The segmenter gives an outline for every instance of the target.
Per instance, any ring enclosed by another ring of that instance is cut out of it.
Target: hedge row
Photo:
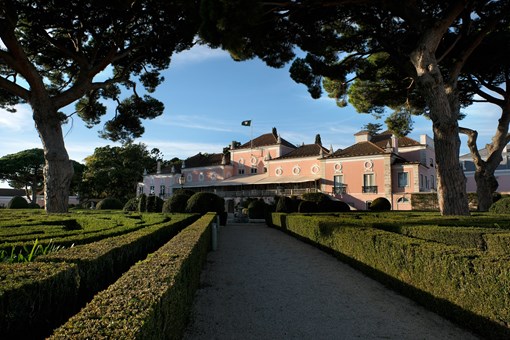
[[[25,264],[0,264],[0,332],[5,339],[36,338],[35,334],[48,333],[56,326],[65,321],[69,316],[69,306],[75,306],[78,298],[78,289],[80,282],[77,266],[73,264],[61,263],[29,263]]]
[[[99,241],[70,248],[61,251],[38,257],[35,261],[50,262],[60,262],[77,263],[80,276],[80,297],[86,300],[115,280],[124,272],[137,261],[141,260],[149,253],[157,249],[178,233],[185,227],[197,219],[199,215],[181,214],[176,214],[167,217],[167,222],[143,228],[130,233],[115,237],[110,237]]]
[[[191,309],[194,293],[198,287],[201,269],[210,246],[211,233],[210,226],[215,219],[215,214],[209,212],[143,261],[134,266],[106,290],[98,293],[89,304],[65,324],[54,332],[50,339],[81,339],[100,338],[123,339],[181,339]]]
[[[131,233],[105,239],[100,241],[65,249],[55,253],[38,257],[35,263],[18,265],[14,264],[5,265],[6,267],[21,268],[18,277],[26,277],[21,288],[11,293],[11,297],[8,301],[4,301],[4,308],[17,315],[24,314],[23,309],[18,311],[19,305],[14,301],[19,300],[25,300],[25,291],[30,290],[32,286],[40,287],[40,291],[59,292],[52,287],[53,283],[45,279],[47,270],[63,263],[73,263],[78,274],[79,287],[67,277],[58,285],[73,287],[76,292],[76,300],[72,293],[61,307],[50,306],[46,308],[62,308],[62,313],[48,314],[37,313],[32,316],[29,312],[25,317],[31,319],[32,327],[26,327],[22,323],[8,326],[17,337],[28,338],[40,338],[48,334],[55,327],[61,323],[62,314],[68,317],[77,311],[99,291],[105,288],[119,277],[135,263],[164,244],[186,226],[192,223],[197,219],[199,215],[177,214],[166,218],[166,222],[149,226]],[[60,302],[47,299],[45,294],[41,294],[41,300],[51,304]],[[41,304],[38,298],[31,301],[36,305]],[[13,280],[7,275],[6,282]],[[5,285],[2,278],[0,289]],[[66,288],[59,291],[65,292]]]
[[[394,233],[369,227],[340,225],[332,222],[330,217],[323,218],[294,215],[273,214],[273,224],[278,227],[334,253],[342,259],[356,266],[377,279],[393,287],[439,313],[491,338],[510,338],[510,293],[510,259],[508,253],[504,256],[494,256],[475,249],[467,249],[409,237]]]

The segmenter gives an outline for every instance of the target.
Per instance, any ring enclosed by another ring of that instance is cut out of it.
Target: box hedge
[[[65,324],[54,332],[50,339],[79,339],[100,338],[123,339],[181,339],[184,331],[191,308],[194,294],[199,285],[201,269],[210,246],[211,235],[210,226],[215,220],[215,214],[207,214],[184,230],[145,260],[136,264],[108,289],[97,294],[89,304]]]

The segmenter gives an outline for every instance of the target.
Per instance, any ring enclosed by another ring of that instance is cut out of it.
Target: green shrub
[[[28,208],[33,209],[39,209],[42,207],[38,206],[40,205],[34,202],[30,202],[29,204],[28,202]],[[71,205],[70,206],[71,208]]]
[[[124,204],[123,211],[126,211],[133,212],[138,210],[138,198],[136,197],[135,198],[131,198],[125,205]]]
[[[259,200],[254,200],[249,204],[248,209],[248,214],[249,218],[254,219],[260,219],[264,218],[265,209],[265,205],[266,205],[263,201]]]
[[[184,193],[177,193],[173,195],[169,198],[169,199],[165,201],[163,205],[162,212],[167,213],[184,213],[186,209],[186,205],[189,198],[191,197]]]
[[[121,201],[115,198],[105,198],[98,202],[96,206],[96,210],[119,210],[123,209],[123,205]]]
[[[328,201],[330,200],[329,196],[323,193],[318,192],[316,193],[306,193],[302,195],[302,199],[305,201],[309,201],[319,203],[324,201]]]
[[[164,201],[159,197],[154,195],[151,195],[147,197],[146,206],[146,211],[149,212],[161,212]]]
[[[213,193],[207,192],[200,192],[196,193],[188,199],[186,207],[186,212],[191,213],[197,213],[204,214],[208,212],[212,212],[221,213],[224,211],[224,199],[220,197]]]
[[[298,208],[298,212],[303,213],[313,213],[318,211],[318,206],[316,202],[309,200],[305,200],[301,201]]]
[[[489,211],[493,213],[502,214],[506,214],[510,213],[510,197],[505,197],[507,198],[502,198],[492,204]]]
[[[285,196],[281,196],[278,200],[278,202],[276,206],[276,212],[283,212],[288,213],[292,212],[292,206],[293,202],[292,201],[289,197]]]
[[[20,196],[14,196],[7,204],[7,208],[10,209],[25,209],[29,207],[27,200]]]
[[[333,200],[329,199],[319,203],[318,206],[319,212],[346,212],[350,211],[350,206],[346,203],[342,201]]]
[[[145,194],[141,194],[139,197],[138,206],[138,211],[140,212],[144,212],[146,211],[147,197]]]
[[[369,209],[373,211],[387,211],[391,210],[391,204],[388,199],[387,199],[383,197],[379,197],[375,199],[374,199],[370,205],[370,207]]]

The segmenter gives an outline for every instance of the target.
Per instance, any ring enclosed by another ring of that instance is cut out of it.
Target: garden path
[[[201,279],[201,287],[196,293],[190,324],[183,339],[411,339],[477,339],[474,335],[387,288],[327,254],[282,232],[260,224],[246,224],[231,224],[220,228],[218,238],[218,249],[209,253]]]

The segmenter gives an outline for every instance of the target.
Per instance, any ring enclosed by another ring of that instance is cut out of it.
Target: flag
[[[246,121],[242,121],[241,125],[244,126],[251,126],[251,120],[244,120]]]

